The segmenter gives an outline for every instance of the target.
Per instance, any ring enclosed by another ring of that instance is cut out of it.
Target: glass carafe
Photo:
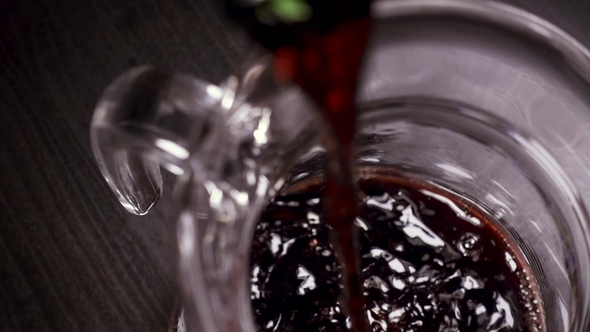
[[[410,178],[418,178],[477,202],[513,235],[533,271],[542,296],[546,331],[583,332],[590,330],[590,241],[587,207],[590,202],[590,53],[572,38],[544,20],[508,6],[490,2],[472,2],[449,0],[375,1],[373,8],[374,25],[357,96],[360,112],[357,139],[357,167],[385,169]],[[249,254],[255,225],[265,204],[281,189],[323,172],[325,144],[334,144],[322,113],[297,87],[275,82],[271,58],[262,54],[245,66],[245,70],[217,86],[190,76],[165,73],[150,67],[136,68],[121,76],[106,90],[96,108],[91,130],[92,147],[101,171],[122,205],[131,213],[145,215],[162,194],[161,167],[176,175],[173,214],[176,262],[188,331],[256,331],[250,303]]]

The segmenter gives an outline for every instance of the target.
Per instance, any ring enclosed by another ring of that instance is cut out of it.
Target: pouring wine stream
[[[355,96],[358,72],[360,68],[371,22],[369,0],[270,0],[266,1],[244,0],[226,0],[227,8],[231,17],[249,32],[251,36],[275,54],[275,69],[278,79],[297,83],[323,109],[332,127],[337,144],[327,144],[326,186],[323,197],[326,223],[331,227],[331,244],[337,252],[343,267],[343,288],[340,303],[351,319],[350,330],[355,331],[370,331],[363,307],[362,281],[359,275],[360,266],[358,229],[353,225],[358,212],[358,204],[352,166],[357,111],[355,104]]]

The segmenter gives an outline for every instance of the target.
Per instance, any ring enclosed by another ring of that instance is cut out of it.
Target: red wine
[[[351,329],[355,331],[367,331],[367,323],[363,314],[363,300],[361,294],[361,283],[358,273],[358,230],[353,226],[358,209],[351,167],[356,119],[355,97],[357,77],[370,26],[369,0],[229,0],[227,5],[230,16],[244,27],[255,39],[274,52],[276,60],[276,72],[279,79],[297,83],[326,112],[338,144],[327,144],[328,166],[326,172],[326,186],[323,192],[323,205],[326,211],[325,222],[331,226],[330,237],[345,269],[342,274],[344,289],[341,300],[344,311],[351,317]]]
[[[360,234],[362,292],[365,302],[363,313],[368,319],[372,331],[406,331],[421,332],[444,331],[477,332],[491,331],[510,332],[533,332],[546,330],[540,292],[531,269],[517,244],[499,223],[472,203],[434,185],[397,176],[389,172],[372,168],[362,168],[363,175],[358,180],[359,195],[362,201],[354,226]],[[332,225],[327,224],[324,194],[327,186],[317,178],[305,180],[292,186],[275,197],[265,210],[256,228],[251,254],[251,296],[258,331],[347,331],[347,316],[339,300],[344,272],[329,237]]]

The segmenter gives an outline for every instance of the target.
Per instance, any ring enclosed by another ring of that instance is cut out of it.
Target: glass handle
[[[223,89],[186,75],[174,75],[157,70],[148,65],[130,70],[114,81],[104,92],[96,107],[91,125],[91,142],[94,155],[102,174],[122,205],[132,214],[143,215],[157,202],[162,193],[162,180],[160,166],[178,175],[186,172],[192,152],[211,130],[216,121],[220,121],[221,117],[220,103],[224,95]]]

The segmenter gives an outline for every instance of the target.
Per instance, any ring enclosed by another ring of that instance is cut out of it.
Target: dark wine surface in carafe
[[[363,311],[372,331],[404,331],[421,332],[444,331],[477,332],[522,332],[545,331],[544,315],[539,290],[527,261],[514,240],[499,223],[472,203],[436,186],[386,173],[377,173],[361,168],[365,175],[359,178],[357,183],[360,206],[354,225],[360,237],[360,268],[361,292],[364,299]],[[308,179],[298,183],[276,196],[263,213],[255,232],[251,255],[251,298],[258,331],[348,331],[350,325],[339,301],[344,270],[329,238],[332,226],[326,222],[325,184],[317,179]]]

